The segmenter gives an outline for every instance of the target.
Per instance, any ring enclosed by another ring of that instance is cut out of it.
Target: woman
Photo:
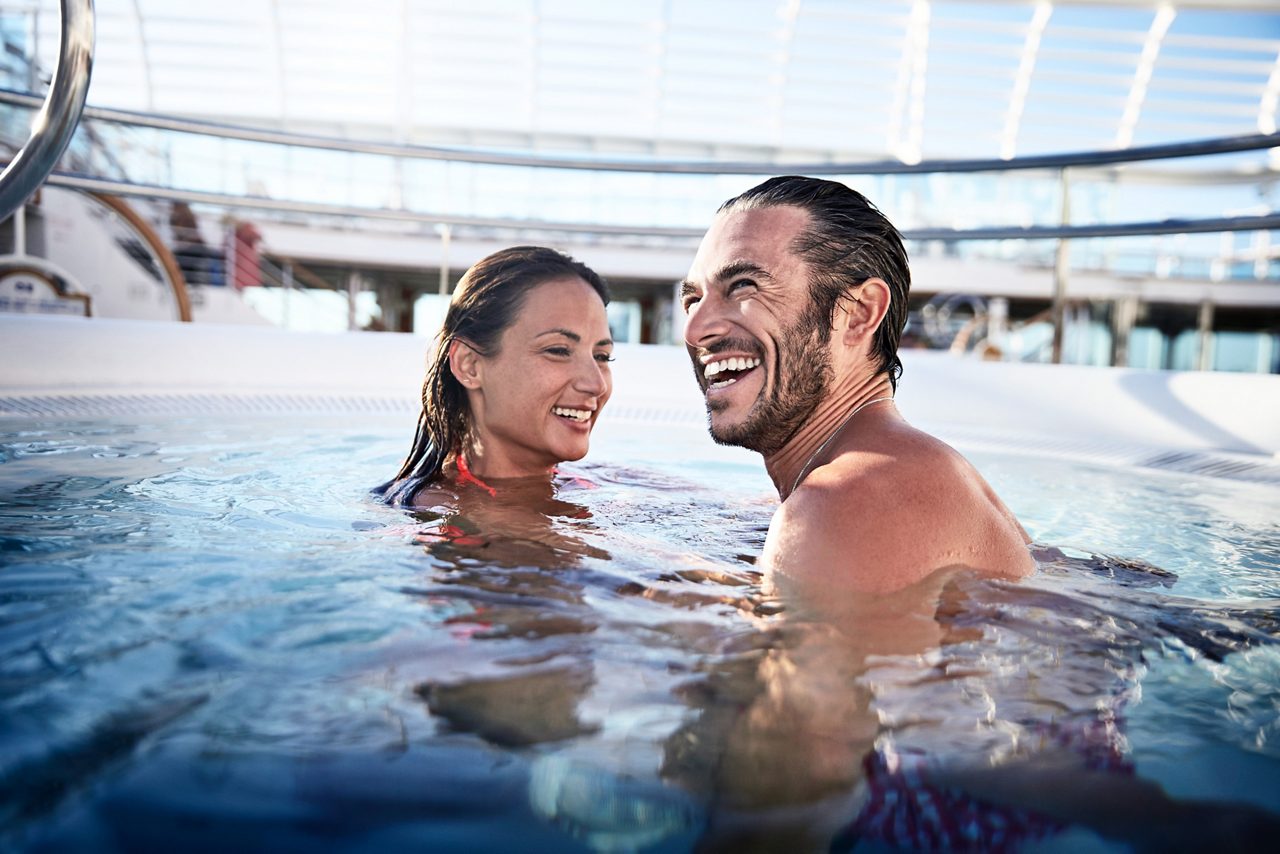
[[[466,272],[453,295],[437,348],[424,380],[421,411],[413,447],[394,480],[378,489],[389,503],[414,506],[434,504],[429,484],[459,490],[478,489],[492,496],[505,481],[536,478],[547,484],[558,462],[581,459],[588,450],[590,432],[611,391],[612,343],[605,308],[609,299],[606,283],[588,267],[554,250],[523,245],[502,250],[483,259]]]

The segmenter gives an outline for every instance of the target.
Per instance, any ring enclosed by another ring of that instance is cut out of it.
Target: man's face
[[[825,394],[831,380],[827,327],[816,326],[806,317],[810,299],[807,266],[791,249],[792,241],[809,223],[809,213],[793,206],[777,206],[720,214],[703,239],[682,290],[682,302],[688,318],[685,339],[698,381],[706,397],[712,437],[719,443],[742,446],[768,456],[780,450]]]

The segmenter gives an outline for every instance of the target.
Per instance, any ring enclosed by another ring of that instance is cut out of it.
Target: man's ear
[[[838,307],[836,327],[844,343],[848,345],[855,345],[862,341],[870,341],[883,322],[890,308],[892,297],[888,284],[880,277],[871,277],[841,300]]]
[[[481,385],[483,364],[480,355],[469,342],[462,339],[454,339],[450,345],[448,353],[449,368],[456,380],[465,388],[472,390],[478,389]]]

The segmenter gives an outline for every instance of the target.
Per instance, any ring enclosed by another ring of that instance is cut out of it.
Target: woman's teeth
[[[590,410],[585,410],[571,409],[557,406],[553,408],[553,413],[557,415],[570,418],[577,421],[585,421],[589,419],[591,415]]]

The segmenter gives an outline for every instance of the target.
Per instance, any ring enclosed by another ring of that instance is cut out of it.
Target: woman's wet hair
[[[418,488],[437,479],[447,461],[461,452],[472,424],[466,390],[451,373],[448,354],[455,340],[484,356],[496,355],[501,335],[515,322],[529,292],[548,281],[577,277],[589,284],[607,306],[610,298],[606,282],[589,267],[554,249],[535,246],[518,246],[500,250],[479,261],[464,274],[454,292],[422,390],[422,404],[412,448],[394,479],[379,489],[391,502],[407,503]]]
[[[910,276],[908,257],[899,232],[881,211],[862,194],[838,182],[799,176],[774,177],[723,203],[718,212],[739,211],[776,206],[794,206],[809,212],[811,224],[796,237],[791,249],[805,261],[810,270],[810,303],[807,320],[822,333],[824,342],[829,339],[835,307],[868,278],[879,277],[889,286],[891,297],[888,312],[875,334],[874,358],[878,369],[887,373],[894,388],[903,369],[897,350],[906,321]]]

